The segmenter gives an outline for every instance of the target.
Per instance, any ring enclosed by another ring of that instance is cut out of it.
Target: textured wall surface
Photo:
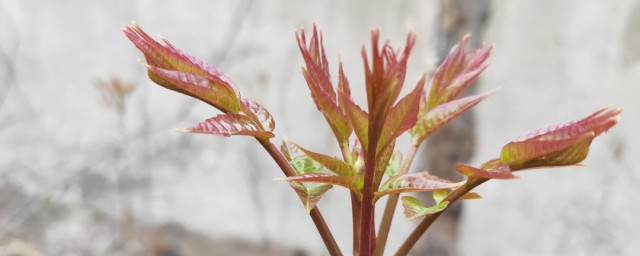
[[[475,157],[478,163],[498,154],[502,144],[497,142],[513,139],[535,127],[539,127],[586,115],[603,106],[616,105],[624,108],[622,120],[611,132],[595,140],[585,167],[570,167],[521,173],[521,180],[489,182],[477,190],[485,196],[485,200],[468,203],[465,213],[460,251],[465,255],[632,255],[639,254],[640,223],[635,218],[633,213],[640,210],[634,202],[639,189],[640,168],[632,165],[632,160],[640,154],[638,129],[640,100],[640,64],[637,52],[640,46],[639,1],[505,1],[495,7],[485,40],[496,43],[494,63],[484,75],[483,86],[502,86],[501,92],[478,108],[478,152]]]
[[[416,31],[418,38],[406,81],[414,84],[422,70],[430,70],[436,62],[435,25],[439,4],[428,1],[156,1],[0,0],[0,239],[20,238],[48,255],[98,255],[121,252],[132,254],[145,250],[150,239],[170,241],[171,237],[157,237],[158,230],[194,239],[180,249],[192,255],[207,254],[197,249],[228,238],[269,247],[277,245],[318,255],[325,252],[320,239],[294,193],[285,183],[271,181],[281,175],[274,162],[251,139],[190,135],[171,132],[172,128],[189,126],[217,113],[206,105],[156,86],[146,78],[144,68],[134,60],[142,57],[120,32],[120,24],[136,20],[149,34],[162,34],[177,46],[222,69],[235,81],[242,93],[269,108],[276,119],[277,140],[284,135],[315,151],[340,153],[321,115],[316,112],[299,69],[302,63],[293,35],[295,29],[316,22],[322,26],[331,67],[337,69],[337,55],[341,55],[357,101],[364,102],[360,45],[369,42],[369,29],[377,25],[396,47],[402,45],[407,31]],[[488,182],[477,190],[485,199],[467,202],[462,221],[458,251],[463,255],[633,255],[639,253],[640,224],[635,217],[640,172],[630,161],[639,154],[638,115],[640,95],[640,2],[631,0],[601,1],[494,1],[484,41],[496,43],[492,66],[484,73],[481,92],[500,85],[502,90],[477,108],[477,149],[472,165],[498,155],[501,145],[535,128],[583,116],[603,106],[616,105],[626,109],[621,123],[612,132],[595,141],[585,167],[535,171],[521,174],[521,180]],[[342,249],[350,252],[351,222],[346,189],[333,189],[319,204]],[[116,77],[136,85],[122,113],[103,102],[95,83]],[[397,217],[388,248],[396,248],[415,224]],[[138,242],[118,244],[117,233],[127,231],[127,226],[132,226]],[[273,249],[273,255],[296,254]]]

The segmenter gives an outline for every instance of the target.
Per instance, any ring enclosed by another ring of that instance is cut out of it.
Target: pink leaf
[[[436,70],[430,84],[421,112],[426,112],[434,108],[438,105],[448,102],[454,99],[465,89],[471,85],[484,69],[489,65],[485,63],[493,50],[493,47],[474,49],[467,51],[466,46],[469,39],[468,35],[464,37],[459,46],[454,46],[449,54]]]
[[[328,65],[322,42],[322,35],[318,33],[315,25],[309,49],[306,48],[306,38],[303,30],[296,34],[299,47],[306,64],[306,68],[302,68],[302,72],[306,80],[312,96],[318,110],[323,113],[334,134],[340,143],[347,143],[352,131],[352,129],[342,107],[338,106],[336,93],[330,81]],[[340,75],[341,81],[346,79],[342,71]]]
[[[379,30],[372,30],[372,56],[371,67],[369,66],[364,47],[363,46],[362,54],[365,64],[365,81],[367,86],[368,108],[370,116],[369,121],[370,136],[374,136],[376,145],[388,114],[392,106],[398,97],[403,86],[406,73],[406,65],[412,48],[415,43],[415,35],[410,33],[407,38],[405,47],[399,56],[388,43],[385,43],[380,50],[378,46]]]
[[[378,192],[376,192],[376,199],[388,194],[392,194],[414,192],[422,192],[433,191],[441,189],[454,188],[461,186],[464,182],[459,182],[457,183],[433,176],[426,172],[418,172],[420,173],[400,175],[393,177],[383,184]]]
[[[338,96],[343,98],[343,102],[345,103],[344,108],[351,125],[360,143],[361,143],[362,149],[366,150],[368,148],[369,140],[368,136],[369,124],[369,115],[356,104],[353,99],[342,93]]]
[[[242,103],[248,110],[246,114],[251,115],[252,119],[257,122],[261,124],[263,130],[272,132],[275,128],[275,122],[273,118],[266,108],[254,101],[247,99],[242,99]]]
[[[201,100],[219,109],[224,112],[236,113],[240,111],[241,107],[239,98],[231,88],[223,84],[218,83],[205,77],[190,73],[169,70],[147,65],[148,71],[175,87],[181,90],[180,92]]]
[[[501,152],[501,161],[509,165],[513,171],[518,170],[537,167],[561,166],[577,164],[586,158],[591,141],[597,136],[613,127],[619,121],[620,108],[606,108],[596,112],[588,117],[562,124],[540,129],[526,135],[522,138],[511,142],[504,146]]]
[[[448,123],[455,118],[469,110],[488,97],[495,93],[498,90],[496,89],[480,95],[470,96],[439,105],[424,114],[420,115],[417,123],[411,130],[414,145],[418,145],[430,135]]]
[[[192,133],[200,133],[226,136],[239,135],[244,135],[262,138],[270,138],[274,136],[270,131],[264,131],[261,127],[248,117],[241,114],[228,113],[226,114],[222,114],[206,120],[192,127],[183,129],[179,129],[176,131]]]
[[[383,128],[380,137],[377,147],[377,153],[378,153],[385,149],[389,144],[406,131],[413,127],[418,122],[418,113],[420,101],[427,75],[423,74],[422,77],[412,92],[411,92],[398,102],[390,111],[387,117]]]
[[[224,91],[232,91],[225,96],[233,96],[239,101],[240,95],[233,83],[223,72],[194,57],[183,52],[170,43],[167,39],[163,39],[165,45],[159,43],[146,34],[136,23],[131,26],[124,26],[123,31],[129,39],[144,55],[148,65],[154,67],[158,70],[176,71],[182,73],[192,74],[196,80],[204,80],[196,77],[204,77],[211,84],[215,84],[220,88],[225,88]],[[223,111],[229,111],[229,106],[221,106],[213,104],[211,99],[204,98],[200,95],[196,95],[182,87],[175,84],[150,69],[149,74],[151,80],[162,86],[172,90],[192,96],[204,101]],[[236,110],[232,105],[231,110]],[[176,73],[171,76],[175,77]]]

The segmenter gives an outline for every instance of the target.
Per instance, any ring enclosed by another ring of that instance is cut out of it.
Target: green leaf
[[[242,99],[242,104],[246,109],[244,110],[245,114],[250,115],[253,120],[261,125],[262,129],[268,131],[272,132],[275,128],[275,122],[272,116],[268,111],[268,110],[261,105],[254,101],[247,99]]]
[[[340,186],[347,188],[356,193],[356,195],[361,199],[361,191],[363,184],[363,180],[361,176],[344,176],[332,175],[324,173],[309,173],[311,174],[306,174],[288,177],[274,179],[277,180],[292,182],[308,182],[315,183],[330,184]]]
[[[298,148],[305,154],[309,157],[329,170],[334,173],[338,175],[345,176],[354,176],[356,173],[353,167],[347,163],[335,157],[330,156],[314,152],[306,149],[296,144],[297,149]]]
[[[320,199],[327,191],[333,187],[331,184],[324,184],[320,185],[310,188],[303,183],[295,182],[291,182],[291,185],[301,200],[305,208],[308,213],[315,207],[317,203]]]
[[[392,177],[396,176],[402,164],[403,157],[401,152],[397,151],[392,155],[392,156],[389,162],[385,171],[390,177]]]
[[[409,220],[435,213],[440,212],[446,209],[449,203],[448,201],[444,201],[437,204],[428,208],[423,205],[420,201],[413,197],[409,196],[404,196],[400,199],[402,199],[404,210],[405,219]]]
[[[414,145],[418,145],[430,135],[448,123],[452,120],[470,109],[497,91],[497,88],[486,93],[482,94],[463,98],[439,105],[426,113],[420,115],[416,125],[411,130]]]
[[[511,170],[507,164],[501,162],[500,159],[496,158],[488,161],[479,168],[473,167],[469,165],[465,164],[459,163],[455,165],[455,169],[462,174],[471,177],[477,177],[489,179],[514,179],[519,177],[512,174]]]
[[[422,77],[412,92],[408,94],[402,99],[390,110],[383,127],[377,147],[377,153],[379,153],[386,148],[389,144],[406,131],[413,127],[418,122],[418,114],[420,99],[423,93],[423,90],[426,79],[426,74],[423,74]]]
[[[392,141],[390,145],[384,149],[384,151],[380,153],[379,154],[376,161],[377,167],[376,165],[375,172],[373,188],[379,188],[380,184],[385,173],[387,168],[388,168],[389,162],[393,154],[395,145],[395,141]]]
[[[449,195],[450,191],[449,189],[438,189],[433,192],[433,197],[435,202],[438,203],[442,202],[446,197],[447,196]]]
[[[226,114],[222,114],[206,120],[193,126],[193,127],[181,129],[177,129],[175,131],[191,133],[200,133],[218,135],[226,136],[226,137],[234,135],[243,135],[261,138],[269,138],[274,137],[273,132],[265,131],[248,117],[241,114],[228,113]]]
[[[293,144],[289,143],[286,137],[283,140],[280,150],[291,165],[297,174],[319,173],[324,167],[312,159],[302,152],[301,152],[299,148]]]
[[[422,192],[433,191],[441,189],[455,188],[461,186],[465,182],[460,182],[456,183],[451,181],[433,176],[426,172],[420,172],[418,173],[402,175],[390,178],[389,180],[382,185],[379,191],[375,193],[376,200],[385,195],[412,192]]]

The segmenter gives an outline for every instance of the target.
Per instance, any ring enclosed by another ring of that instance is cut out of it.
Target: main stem
[[[321,213],[317,205],[309,213],[327,249],[332,256],[341,256],[343,255],[338,246]],[[267,139],[257,139],[258,141],[266,150],[275,161],[287,177],[295,176],[296,174],[292,167],[276,146]]]
[[[399,197],[399,194],[393,194],[388,197],[385,209],[378,233],[375,250],[374,251],[374,256],[383,256],[390,229]],[[417,152],[418,148],[419,147],[414,144],[413,143],[402,166],[397,175],[403,175],[407,173]]]
[[[394,255],[407,255],[409,251],[415,244],[418,240],[427,230],[430,226],[444,211],[440,211],[426,216],[416,227]],[[451,192],[443,201],[448,201],[450,206],[459,199],[474,188],[488,180],[484,178],[470,178],[465,184]]]
[[[374,188],[373,186],[375,173],[376,161],[377,136],[370,136],[373,134],[370,129],[369,134],[369,142],[368,149],[366,153],[365,163],[364,182],[362,197],[360,225],[360,256],[371,256],[375,245],[374,221],[374,209],[373,198]]]

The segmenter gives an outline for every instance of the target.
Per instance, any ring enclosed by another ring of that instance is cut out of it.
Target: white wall
[[[353,88],[363,84],[359,46],[369,43],[369,28],[381,26],[383,36],[400,47],[408,30],[416,31],[418,38],[407,79],[412,82],[435,62],[433,33],[437,4],[420,1],[143,1],[0,1],[0,46],[14,69],[0,70],[0,94],[4,100],[0,107],[0,186],[17,183],[27,194],[73,205],[81,205],[83,193],[75,179],[85,173],[99,173],[114,183],[113,169],[129,174],[140,188],[130,191],[138,223],[176,222],[192,230],[214,237],[228,236],[300,246],[316,254],[325,252],[313,225],[287,184],[271,181],[282,174],[255,142],[246,138],[222,138],[174,133],[170,129],[190,125],[216,114],[210,107],[152,84],[144,75],[144,68],[134,60],[142,57],[120,32],[120,24],[135,20],[150,34],[161,34],[188,52],[222,68],[234,80],[245,97],[254,99],[269,108],[276,119],[278,141],[283,134],[313,150],[339,153],[320,114],[316,113],[299,70],[301,62],[293,34],[300,25],[309,28],[314,20],[324,28],[326,48],[333,70],[337,70],[337,55],[341,54]],[[639,224],[632,218],[639,205],[633,203],[639,173],[629,160],[638,153],[637,124],[640,43],[639,2],[621,1],[495,1],[486,41],[497,43],[492,65],[483,76],[483,90],[502,85],[500,93],[478,107],[479,142],[474,164],[498,155],[501,145],[534,128],[583,116],[604,106],[615,105],[625,108],[623,120],[612,132],[595,141],[587,167],[537,171],[521,174],[521,180],[489,182],[478,190],[486,199],[467,203],[459,251],[466,255],[618,255],[638,253]],[[127,138],[123,144],[117,116],[103,105],[94,83],[114,76],[139,84],[129,101],[125,121]],[[350,251],[350,214],[345,189],[332,190],[319,204],[344,251]],[[62,227],[45,229],[52,241],[86,237],[82,221],[70,220]],[[89,202],[91,208],[118,217],[114,186],[107,186],[100,196]],[[34,210],[25,206],[17,217],[1,211],[5,234],[22,229]],[[410,224],[398,217],[390,245],[393,249],[408,233]],[[355,97],[363,103],[363,90]],[[50,241],[44,248],[59,246]]]

